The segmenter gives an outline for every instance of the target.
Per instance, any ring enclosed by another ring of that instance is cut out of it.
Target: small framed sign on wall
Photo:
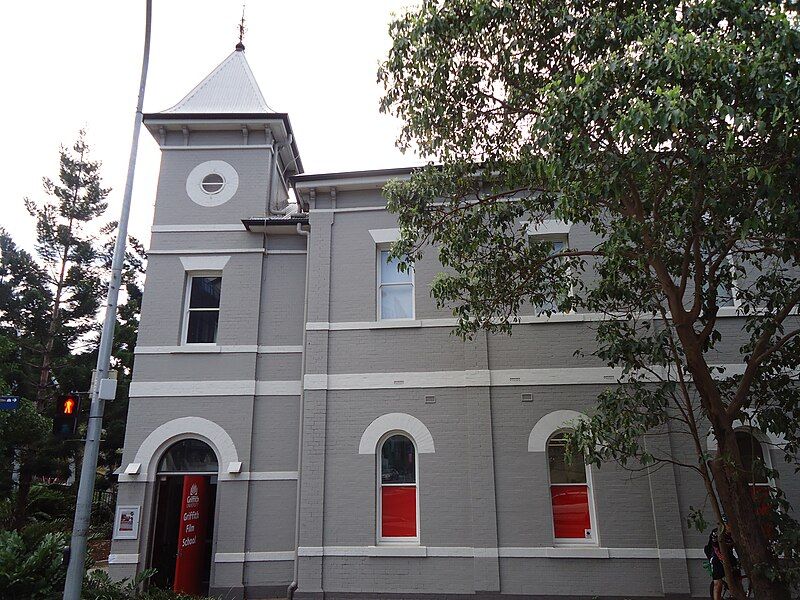
[[[140,506],[117,506],[115,517],[113,539],[138,539],[140,524]]]

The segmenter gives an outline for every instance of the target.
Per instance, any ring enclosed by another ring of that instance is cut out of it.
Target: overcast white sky
[[[18,244],[32,250],[35,225],[24,209],[22,198],[42,196],[41,176],[57,177],[59,144],[71,144],[84,126],[94,159],[101,160],[105,186],[113,188],[106,220],[117,219],[125,180],[142,51],[145,0],[28,0],[5,3],[0,21],[0,49],[4,82],[0,100],[0,127],[4,140],[0,147],[2,182],[0,225],[11,231]],[[387,28],[392,13],[414,4],[414,0],[249,0],[247,7],[246,55],[268,104],[277,111],[289,113],[306,172],[325,172],[392,167],[421,164],[420,158],[401,154],[394,146],[400,124],[377,111],[381,91],[376,82],[377,67],[390,45]],[[243,2],[237,0],[154,0],[150,66],[144,112],[157,112],[174,105],[234,49]],[[158,145],[143,127],[140,141],[130,232],[147,243],[159,165]]]

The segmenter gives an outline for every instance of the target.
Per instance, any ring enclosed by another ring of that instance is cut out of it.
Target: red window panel
[[[587,531],[591,532],[588,492],[588,485],[553,485],[551,489],[552,506],[554,523],[555,539],[584,539],[588,538]]]
[[[416,537],[417,533],[416,526],[416,486],[382,486],[381,492],[382,532],[382,537]]]
[[[775,539],[776,535],[774,524],[770,522],[771,512],[771,507],[769,503],[769,497],[771,489],[770,485],[758,484],[750,484],[750,488],[752,497],[756,506],[756,513],[762,521],[761,526],[765,536],[769,539]]]

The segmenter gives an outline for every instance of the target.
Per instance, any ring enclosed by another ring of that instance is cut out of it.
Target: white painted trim
[[[255,381],[255,395],[260,396],[300,396],[302,392],[302,388],[301,381],[297,380],[280,381],[274,380],[267,381]]]
[[[546,452],[547,443],[553,433],[568,426],[571,421],[588,419],[585,414],[571,410],[558,410],[547,414],[539,419],[530,432],[528,442],[528,452]]]
[[[161,150],[180,150],[184,151],[203,150],[229,150],[268,149],[272,149],[272,145],[260,144],[246,145],[242,144],[240,145],[210,145],[184,146],[162,145],[159,146]]]
[[[184,292],[180,343],[188,347],[195,348],[215,348],[219,327],[219,318],[222,295],[220,290],[219,302],[217,308],[190,308],[192,293],[192,283],[194,278],[219,278],[222,287],[222,269],[193,269],[187,271]],[[218,319],[213,342],[196,343],[196,342],[188,343],[188,327],[191,311],[200,312],[217,312]],[[224,267],[230,257],[218,257],[219,261],[212,258],[205,258],[195,261],[191,258],[185,257],[184,269],[187,264],[194,266],[199,266],[207,264],[220,264]],[[184,262],[184,256],[180,260]]]
[[[560,220],[552,219],[550,220],[545,220],[540,223],[527,222],[527,229],[528,236],[539,236],[560,235],[567,236],[573,224],[571,223]]]
[[[156,473],[156,462],[166,448],[179,440],[193,438],[198,438],[208,443],[215,452],[220,469],[225,467],[232,462],[239,462],[238,454],[234,442],[228,433],[216,423],[207,419],[198,417],[182,417],[167,422],[154,429],[141,443],[132,462],[145,465],[147,471],[136,474],[119,474],[119,481],[154,481]],[[229,475],[221,471],[220,478]]]
[[[405,546],[412,545],[419,545],[421,535],[420,530],[421,521],[420,516],[419,471],[419,451],[414,439],[405,432],[390,431],[383,435],[376,445],[375,477],[376,481],[376,522],[375,531],[377,545],[401,545]],[[380,458],[383,445],[389,438],[399,433],[410,441],[414,448],[414,459],[415,477],[413,485],[415,493],[415,536],[384,536],[382,529],[382,510],[383,488],[396,486],[398,484],[383,484],[382,477],[382,462]]]
[[[386,229],[370,229],[369,233],[375,244],[384,244],[396,242],[400,237],[400,232],[399,228],[388,228]]]
[[[254,562],[294,561],[295,557],[295,551],[281,551],[251,552],[219,552],[214,554],[214,563],[231,563]]]
[[[381,258],[383,252],[388,252],[389,248],[384,244],[376,245],[375,253],[376,257],[375,290],[376,294],[376,323],[388,323],[391,325],[408,321],[415,322],[416,310],[416,285],[415,268],[410,268],[410,282],[382,282],[382,268],[383,264]],[[381,316],[382,309],[381,292],[381,288],[385,286],[390,287],[406,287],[411,285],[411,298],[412,304],[411,309],[411,314],[410,318],[384,319]]]
[[[147,252],[148,256],[153,255],[210,255],[223,254],[228,255],[233,254],[256,253],[265,253],[263,248],[232,248],[210,249],[164,249],[166,250],[150,249]]]
[[[185,188],[187,194],[194,203],[203,207],[217,207],[232,199],[238,190],[239,182],[239,174],[233,166],[225,161],[215,159],[202,162],[192,169],[186,179]],[[201,186],[202,179],[212,174],[219,175],[223,180],[223,187],[215,193],[211,194],[204,191]]]
[[[298,471],[263,471],[261,472],[256,472],[242,473],[242,477],[246,477],[250,481],[285,481],[298,480]]]
[[[278,354],[303,353],[303,346],[301,345],[267,346],[265,345],[259,345],[258,348],[258,353],[263,354]]]
[[[492,386],[496,387],[521,386],[537,386],[591,384],[616,384],[623,371],[619,369],[604,367],[567,367],[559,368],[488,370],[431,371],[328,374],[306,374],[304,378],[304,388],[310,390],[354,390],[377,389],[400,389]],[[724,364],[713,366],[724,367],[727,375],[741,373],[745,366],[741,364]],[[653,380],[649,373],[641,373],[643,380]]]
[[[540,418],[534,426],[529,436],[528,447],[528,452],[546,452],[548,442],[556,432],[570,426],[571,422],[588,418],[585,414],[570,410],[558,410],[547,414]],[[551,513],[551,532],[555,545],[560,548],[591,547],[596,550],[600,544],[599,527],[593,489],[593,481],[591,465],[584,463],[585,480],[590,518],[590,536],[586,538],[557,538],[555,530],[555,516],[552,511],[552,501],[549,506]],[[552,484],[549,458],[546,454],[548,490],[552,495],[552,487],[564,484]]]
[[[151,233],[189,233],[212,232],[239,232],[248,233],[243,224],[241,223],[221,224],[188,224],[166,225],[153,225],[151,228]]]
[[[139,560],[139,554],[125,553],[112,553],[108,555],[108,564],[138,564]]]
[[[225,346],[215,345],[199,345],[191,344],[180,346],[136,346],[134,353],[138,355],[175,354],[208,354],[231,353],[254,353],[258,351],[258,346],[254,345],[229,345]]]
[[[408,434],[415,444],[418,453],[435,453],[433,437],[427,427],[417,418],[404,413],[389,413],[381,416],[372,421],[367,427],[363,433],[359,443],[359,454],[375,454],[377,450],[377,444],[386,433],[396,431]]]
[[[227,473],[218,473],[218,483],[233,482],[260,481],[298,481],[298,473],[295,471],[265,471],[257,472]],[[127,478],[120,472],[119,483],[141,483],[137,478]]]
[[[138,355],[173,354],[205,354],[230,353],[284,354],[299,353],[303,352],[302,346],[298,346],[236,345],[210,345],[206,346],[188,345],[181,346],[136,346],[134,353]]]
[[[755,418],[752,426],[742,423],[742,421],[737,419],[732,424],[733,430],[743,429],[748,431],[761,443],[765,461],[767,468],[772,468],[771,462],[771,458],[769,453],[770,447],[783,448],[787,443],[785,437],[769,432],[764,432],[758,428],[757,420]],[[709,452],[716,452],[718,449],[718,442],[711,429],[710,429],[707,435],[706,442],[707,448]]]
[[[269,250],[265,250],[267,255],[307,255],[307,250],[291,249],[281,249]]]
[[[308,390],[344,390],[399,389],[460,387],[486,387],[543,386],[593,384],[616,384],[621,371],[605,367],[568,367],[562,368],[495,370],[481,370],[375,373],[321,374],[306,374],[303,381],[304,388]],[[159,397],[266,395],[295,396],[301,393],[301,382],[294,380],[277,381],[263,380],[255,382],[251,380],[218,380],[194,381],[135,381],[131,384],[130,397]],[[740,364],[723,364],[712,366],[725,368],[728,375],[740,373],[745,367]],[[300,347],[287,346],[265,353],[300,353]],[[216,346],[196,347],[189,346],[188,352],[216,352]],[[151,354],[167,353],[160,346],[159,351],[145,351],[136,353]],[[774,443],[781,444],[780,440],[775,438]]]
[[[180,260],[186,272],[208,271],[221,273],[229,260],[231,256],[223,255],[207,255],[205,256],[180,256]]]
[[[304,557],[339,556],[377,557],[441,557],[464,558],[552,558],[591,559],[633,559],[706,558],[702,549],[615,548],[595,547],[516,547],[482,548],[448,546],[443,547],[408,545],[381,545],[379,546],[344,546],[300,547],[297,554]]]
[[[311,330],[341,331],[346,330],[361,330],[414,327],[423,328],[448,327],[454,327],[459,323],[457,318],[434,318],[432,319],[401,320],[377,322],[373,321],[331,322],[307,322],[306,329]],[[544,315],[534,316],[520,316],[510,320],[513,325],[560,323],[570,323],[593,322],[612,320],[611,316],[601,313],[555,313],[549,316]],[[722,307],[717,317],[741,317],[746,316],[731,307]],[[650,315],[639,315],[638,318],[642,320],[648,320],[660,319],[660,316],[654,317]]]
[[[133,397],[174,397],[213,396],[250,396],[254,395],[291,396],[299,396],[301,392],[301,382],[296,380],[281,381],[275,380],[260,381],[246,380],[218,380],[196,381],[148,381],[131,383],[129,395]]]
[[[309,211],[312,213],[337,213],[358,212],[387,211],[386,206],[366,206],[364,207],[349,207],[330,209],[332,208],[318,208],[320,209],[313,208]],[[339,187],[338,183],[336,187]]]

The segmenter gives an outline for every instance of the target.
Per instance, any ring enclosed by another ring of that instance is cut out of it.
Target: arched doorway
[[[150,566],[157,570],[152,582],[162,588],[193,594],[205,594],[208,590],[210,576],[218,464],[216,454],[209,445],[199,439],[185,439],[175,443],[166,450],[159,461],[157,470]]]

